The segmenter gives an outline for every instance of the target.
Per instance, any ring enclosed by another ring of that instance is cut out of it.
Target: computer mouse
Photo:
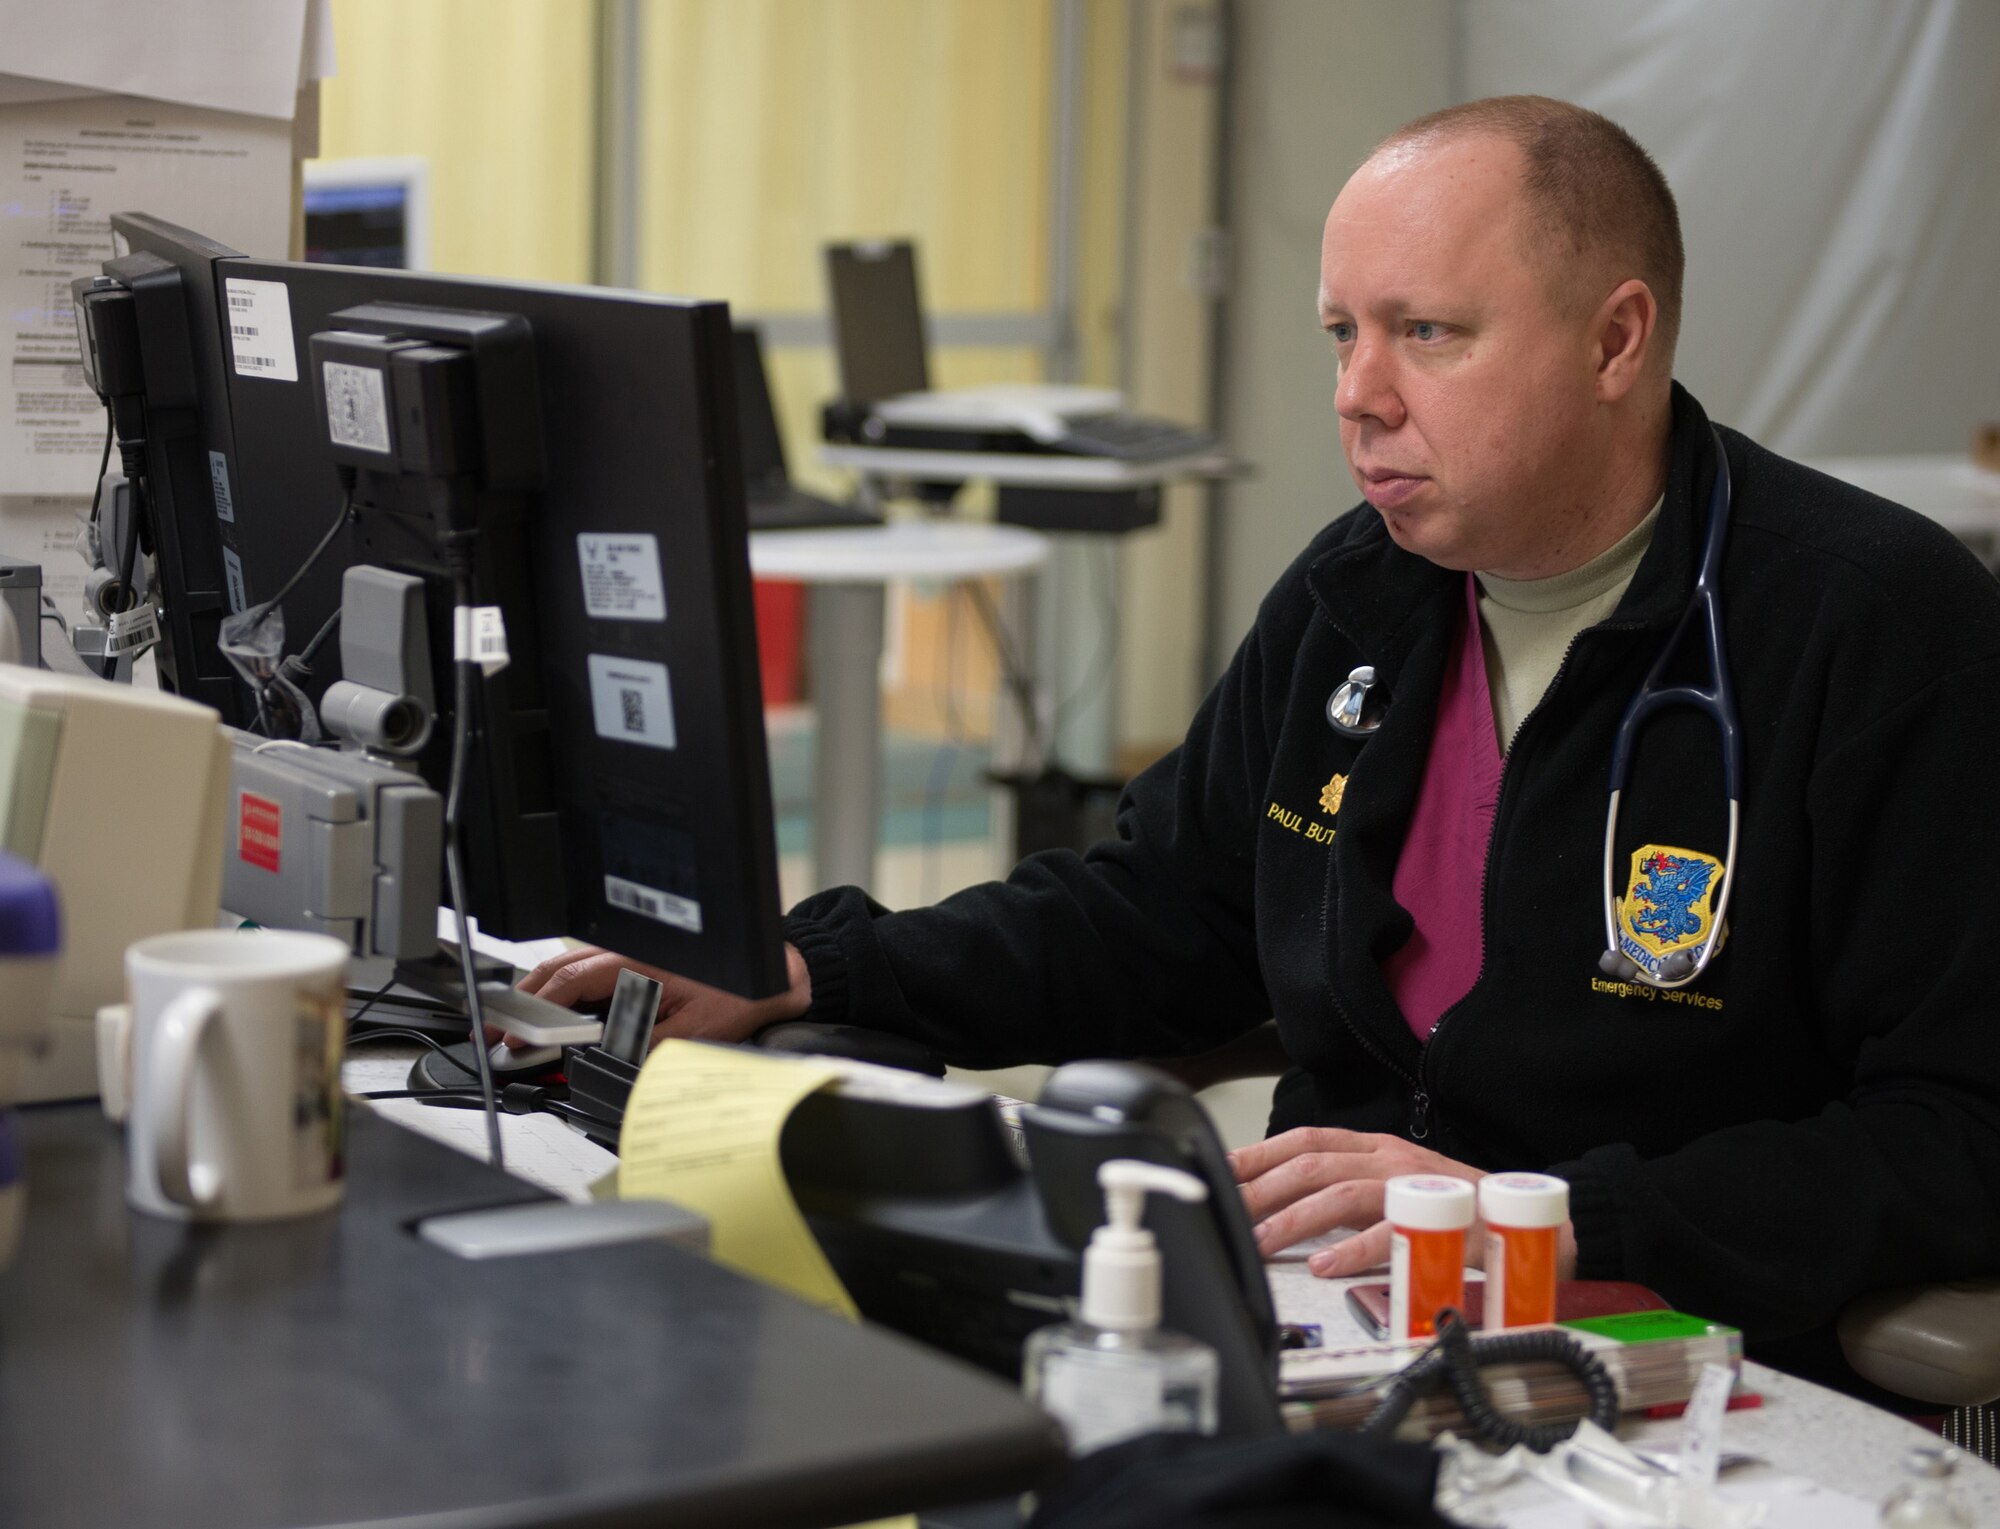
[[[534,1046],[516,1049],[501,1041],[494,1044],[488,1053],[490,1066],[497,1073],[518,1073],[542,1070],[561,1061],[562,1047],[556,1045]]]

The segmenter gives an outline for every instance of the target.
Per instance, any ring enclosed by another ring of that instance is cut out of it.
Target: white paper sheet
[[[76,86],[10,74],[0,74],[0,106],[51,100],[73,99],[102,93],[88,87]]]
[[[330,27],[319,16],[309,29],[307,0],[204,0],[199,4],[163,4],[155,0],[0,0],[0,35],[7,39],[7,70],[15,75],[87,87],[105,93],[144,97],[290,121],[298,89],[312,68],[331,71]]]
[[[76,534],[89,508],[89,496],[48,496],[0,495],[0,554],[40,565],[43,591],[52,597],[65,622],[73,629],[85,612],[84,583],[89,568],[75,549]],[[42,632],[44,646],[59,639],[61,634],[51,624]]]
[[[0,380],[0,495],[89,494],[103,439],[105,412],[82,380],[68,284],[75,276],[93,274],[113,252],[109,218],[114,211],[149,211],[256,256],[284,257],[291,213],[291,130],[289,122],[123,97],[89,97],[0,107],[0,338],[6,369]],[[12,535],[0,531],[0,548],[15,553]]]

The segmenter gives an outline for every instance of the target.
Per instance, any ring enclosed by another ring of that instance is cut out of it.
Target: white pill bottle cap
[[[1488,1174],[1478,1185],[1479,1217],[1490,1226],[1525,1229],[1559,1227],[1569,1219],[1569,1186],[1565,1180],[1547,1175],[1524,1172]]]
[[[1146,1193],[1161,1192],[1192,1204],[1207,1198],[1204,1182],[1181,1170],[1130,1159],[1112,1159],[1099,1166],[1098,1179],[1105,1196],[1106,1222],[1094,1232],[1084,1257],[1080,1319],[1091,1326],[1118,1331],[1143,1331],[1159,1326],[1161,1295],[1161,1264],[1155,1237],[1141,1225]]]
[[[1450,1231],[1470,1227],[1475,1215],[1474,1185],[1464,1180],[1444,1175],[1424,1174],[1393,1177],[1387,1181],[1385,1195],[1385,1218],[1393,1227],[1416,1231]]]

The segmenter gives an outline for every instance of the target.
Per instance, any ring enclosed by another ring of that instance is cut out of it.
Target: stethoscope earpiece
[[[1606,950],[1599,959],[1599,969],[1605,976],[1614,980],[1628,982],[1643,980],[1644,975],[1639,967],[1626,956],[1614,950]]]

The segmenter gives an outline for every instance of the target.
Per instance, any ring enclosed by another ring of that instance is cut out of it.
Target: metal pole
[[[600,285],[631,289],[639,284],[639,240],[641,77],[644,0],[598,0],[595,228],[593,250],[593,280]]]
[[[1053,93],[1054,115],[1052,138],[1050,229],[1048,253],[1048,307],[1053,325],[1046,356],[1047,380],[1058,383],[1074,382],[1079,368],[1076,304],[1077,236],[1085,26],[1084,0],[1060,0],[1056,17]]]
[[[1042,578],[1035,665],[1041,687],[1054,705],[1068,699],[1070,706],[1059,719],[1050,748],[1055,761],[1084,776],[1108,775],[1115,750],[1116,673],[1091,679],[1090,661],[1115,635],[1102,627],[1117,620],[1115,589],[1121,552],[1097,536],[1059,535]],[[1050,382],[1075,382],[1081,365],[1076,305],[1085,37],[1084,0],[1062,0],[1057,11],[1052,145],[1049,268],[1049,305],[1053,330],[1045,364]],[[1115,590],[1108,609],[1099,595],[1107,583]]]
[[[1242,266],[1235,214],[1233,169],[1237,140],[1235,116],[1238,105],[1238,48],[1241,19],[1234,0],[1218,0],[1218,24],[1221,29],[1222,59],[1217,95],[1212,221],[1224,236],[1228,275],[1221,292],[1211,301],[1209,423],[1220,440],[1228,441],[1232,371],[1231,295]],[[1229,547],[1224,518],[1230,508],[1231,490],[1224,480],[1215,480],[1204,493],[1202,534],[1205,552],[1200,616],[1202,632],[1196,694],[1205,694],[1224,669],[1241,634],[1221,630]]]
[[[811,590],[810,618],[816,667],[813,684],[817,717],[814,769],[813,870],[815,890],[841,885],[872,886],[881,815],[880,666],[884,642],[885,593],[882,583],[818,583]]]

